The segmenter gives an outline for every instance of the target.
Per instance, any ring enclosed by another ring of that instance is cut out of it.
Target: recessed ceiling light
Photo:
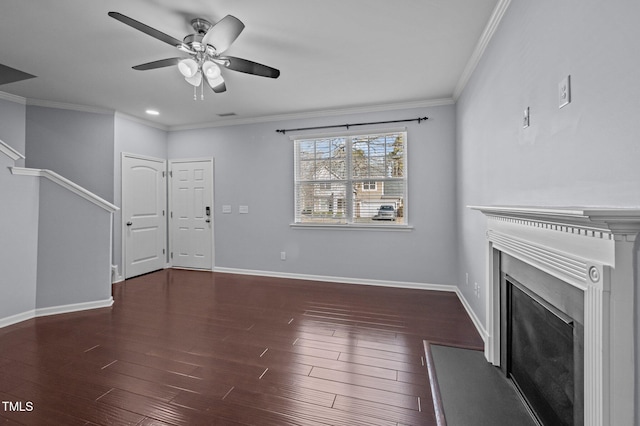
[[[147,109],[146,112],[147,114],[156,116],[159,115],[159,111],[150,109]]]

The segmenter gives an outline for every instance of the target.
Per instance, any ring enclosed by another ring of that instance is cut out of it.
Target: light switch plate
[[[231,205],[224,205],[223,204],[222,209],[223,214],[230,214],[232,212],[232,208]]]
[[[525,128],[529,127],[530,121],[530,110],[528,106],[524,111],[523,116],[523,128]]]
[[[239,208],[239,213],[242,214],[247,214],[249,213],[249,209],[248,206],[244,205],[240,205]]]
[[[567,105],[571,102],[571,95],[570,76],[568,75],[559,82],[558,87],[558,95],[559,109]]]

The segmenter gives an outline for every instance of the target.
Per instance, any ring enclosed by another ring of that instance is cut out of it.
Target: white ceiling
[[[117,111],[171,128],[176,128],[230,121],[217,115],[234,112],[233,120],[248,120],[333,110],[374,108],[383,105],[415,105],[434,100],[451,99],[465,81],[465,68],[476,60],[488,27],[492,27],[492,14],[500,0],[336,0],[311,1],[291,0],[120,0],[98,1],[76,0],[2,0],[0,7],[0,63],[38,77],[33,79],[1,85],[0,91],[25,98],[28,104],[72,105]],[[179,39],[192,32],[189,21],[196,16],[216,22],[228,13],[242,20],[246,28],[225,53],[265,64],[280,69],[281,75],[277,80],[224,70],[227,91],[219,95],[205,89],[204,100],[193,101],[193,87],[185,82],[175,67],[144,71],[131,70],[134,65],[180,55],[177,49],[108,17],[109,10],[119,12]],[[154,118],[145,114],[147,108],[159,109],[160,115]]]

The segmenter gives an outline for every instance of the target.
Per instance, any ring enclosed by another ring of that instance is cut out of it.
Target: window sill
[[[412,231],[414,228],[410,225],[405,225],[361,224],[319,224],[297,223],[291,223],[290,226],[293,229],[338,230],[377,231],[396,231],[403,232]]]

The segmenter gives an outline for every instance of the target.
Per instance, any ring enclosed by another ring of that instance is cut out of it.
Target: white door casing
[[[170,218],[172,264],[175,267],[212,270],[213,264],[213,158],[205,159],[171,160],[169,164],[171,185]]]
[[[164,268],[166,263],[165,247],[166,243],[166,218],[165,214],[166,206],[166,164],[165,160],[122,153],[122,220],[124,255],[124,275],[125,279]]]

